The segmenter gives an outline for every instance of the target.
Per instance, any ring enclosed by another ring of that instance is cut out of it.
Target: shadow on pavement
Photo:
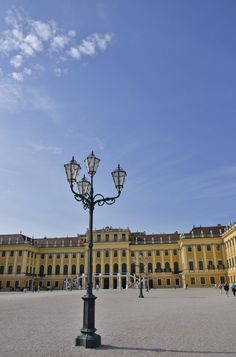
[[[129,347],[123,347],[108,345],[100,345],[102,346],[98,349],[101,350],[122,350],[137,351],[156,352],[167,352],[178,353],[195,354],[217,354],[221,355],[224,354],[231,354],[235,356],[236,355],[236,351],[232,352],[220,351],[207,351],[181,350],[169,349],[153,348],[149,348]]]

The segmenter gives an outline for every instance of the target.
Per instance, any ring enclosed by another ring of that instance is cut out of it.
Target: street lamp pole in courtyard
[[[89,181],[84,175],[81,181],[77,181],[77,180],[81,167],[73,157],[69,163],[64,165],[67,177],[70,187],[75,199],[83,204],[84,210],[89,209],[89,228],[88,251],[88,266],[87,271],[88,275],[87,286],[87,293],[81,298],[84,300],[83,319],[83,327],[81,330],[81,335],[76,338],[75,346],[83,346],[86,348],[95,348],[101,346],[101,336],[95,333],[96,330],[95,325],[95,302],[96,296],[93,295],[93,261],[92,257],[93,253],[93,213],[96,205],[101,206],[105,204],[112,205],[120,195],[123,188],[126,175],[126,172],[119,166],[111,173],[114,181],[115,186],[118,192],[117,196],[111,197],[105,197],[101,194],[94,194],[93,178],[96,173],[100,160],[92,152],[84,161],[89,175],[91,176]],[[77,185],[77,189],[75,189],[75,184]]]

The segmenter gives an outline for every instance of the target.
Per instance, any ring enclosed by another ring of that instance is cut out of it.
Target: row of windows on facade
[[[207,269],[214,269],[216,268],[214,264],[213,265],[213,261],[209,260],[207,265]],[[220,260],[218,260],[217,269],[224,269],[224,265],[222,261]],[[203,261],[198,261],[198,269],[203,271],[204,267]],[[189,267],[189,270],[194,270],[194,263],[193,261],[189,261],[188,263]]]
[[[188,252],[191,252],[193,247],[191,246],[193,245],[188,245],[187,248]],[[206,245],[207,249],[207,251],[211,251],[212,249],[212,245]],[[216,250],[219,251],[220,251],[221,247],[220,244],[217,244],[216,246]],[[201,245],[197,245],[197,251],[202,251],[202,247]]]
[[[62,254],[56,254],[56,259],[60,259],[63,254],[64,258],[68,258],[69,253],[64,253]],[[28,257],[36,258],[36,253],[30,252],[28,252]],[[192,245],[188,245],[187,248],[188,252],[192,252]],[[166,249],[164,251],[165,256],[168,256],[170,250]],[[201,245],[197,245],[197,251],[202,251],[202,247]],[[152,256],[152,251],[148,249],[147,254],[148,256]],[[212,247],[211,245],[207,245],[207,251],[211,251]],[[177,255],[178,254],[176,249],[173,249],[173,255]],[[221,248],[219,244],[215,246],[219,252]],[[160,250],[156,250],[156,255],[160,257]],[[109,255],[109,250],[105,251],[105,254],[108,258]],[[76,253],[72,253],[72,258],[76,258],[77,254]],[[41,259],[45,259],[46,254],[41,254]],[[53,254],[48,254],[48,258],[51,259],[53,258]],[[122,256],[126,256],[126,252],[124,249],[122,252]],[[6,254],[6,251],[2,251],[2,254],[3,258]],[[14,256],[14,251],[10,251],[10,256]],[[84,253],[79,253],[81,258],[84,258]],[[22,256],[22,251],[17,252],[19,256]],[[114,250],[114,256],[117,256],[117,250]],[[100,257],[100,251],[97,251],[97,257]],[[131,250],[131,256],[134,256],[135,252]],[[139,253],[140,257],[141,255],[142,257],[143,253],[141,250]]]
[[[109,238],[111,238],[109,234],[105,234],[105,242],[108,242],[112,240]],[[97,242],[101,242],[102,240],[102,238],[100,234],[97,234],[96,239]],[[118,234],[114,234],[113,236],[113,240],[114,242],[118,242]],[[126,241],[126,234],[122,234],[121,240],[124,242]]]

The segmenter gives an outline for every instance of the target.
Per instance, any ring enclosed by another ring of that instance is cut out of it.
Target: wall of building
[[[191,287],[208,287],[221,283],[236,281],[236,227],[232,226],[225,232],[220,233],[215,228],[215,233],[208,227],[201,230],[201,234],[192,234],[179,235],[179,239],[172,241],[169,235],[169,239],[156,236],[150,237],[139,233],[139,239],[127,229],[114,229],[110,227],[94,231],[94,251],[93,255],[94,285],[103,288],[121,288],[134,287],[140,276],[151,288],[166,288],[183,287],[187,284]],[[7,239],[0,239],[0,289],[34,287],[63,288],[64,282],[74,279],[82,288],[86,288],[86,278],[88,258],[86,240],[86,235],[80,237],[28,240],[22,241],[21,237],[13,240],[10,234]]]

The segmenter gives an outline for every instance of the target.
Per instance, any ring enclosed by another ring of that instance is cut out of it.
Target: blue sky
[[[34,237],[72,235],[85,232],[88,225],[88,215],[74,199],[67,184],[63,166],[74,155],[85,171],[83,160],[93,150],[101,160],[95,179],[95,192],[111,195],[116,193],[110,173],[119,163],[128,172],[124,192],[114,206],[100,207],[95,210],[94,227],[99,228],[107,226],[129,228],[133,231],[160,232],[189,231],[193,225],[204,225],[225,224],[235,220],[236,174],[235,142],[236,86],[235,60],[236,56],[236,4],[234,0],[221,1],[213,0],[198,1],[194,0],[104,1],[100,0],[92,1],[8,1],[1,0],[0,5],[0,176],[1,210],[0,219],[1,233],[14,233],[21,232]]]

